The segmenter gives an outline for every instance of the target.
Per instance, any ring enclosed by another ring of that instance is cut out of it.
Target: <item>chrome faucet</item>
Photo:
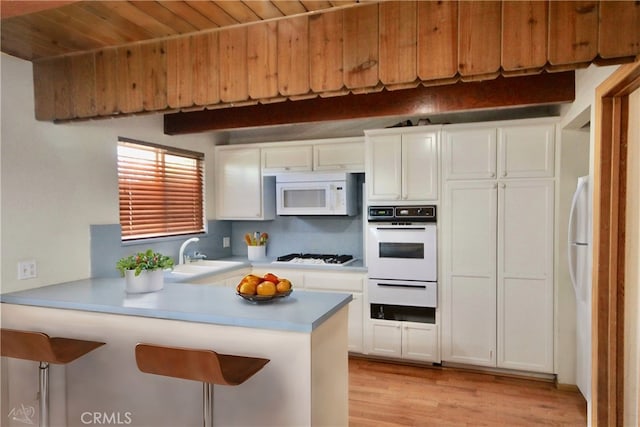
[[[179,257],[178,264],[184,264],[185,262],[185,257],[184,252],[188,244],[199,241],[199,238],[195,237],[193,238],[187,239],[181,246],[179,250]]]

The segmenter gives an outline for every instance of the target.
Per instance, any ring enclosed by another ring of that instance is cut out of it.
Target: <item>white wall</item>
[[[7,292],[89,277],[90,272],[89,229],[90,224],[118,224],[118,204],[116,158],[116,137],[121,136],[168,145],[174,145],[206,153],[206,187],[209,194],[213,188],[213,133],[174,137],[163,135],[163,116],[159,114],[61,124],[38,122],[34,118],[32,63],[3,54],[0,58],[1,82],[1,143],[0,147],[1,243],[0,292]],[[17,281],[17,263],[25,259],[36,259],[39,277],[33,279]],[[214,197],[207,197],[206,206],[207,217],[214,218]]]

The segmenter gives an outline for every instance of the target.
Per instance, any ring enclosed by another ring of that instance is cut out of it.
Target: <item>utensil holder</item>
[[[247,246],[248,250],[248,257],[249,261],[262,260],[266,258],[266,245],[260,245],[258,246]]]

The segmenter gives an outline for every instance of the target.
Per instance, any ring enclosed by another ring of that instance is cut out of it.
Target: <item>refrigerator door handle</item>
[[[567,243],[568,251],[568,259],[570,276],[576,297],[578,294],[577,284],[575,268],[577,267],[573,254],[572,247],[574,243],[575,237],[573,234],[575,228],[574,224],[575,218],[575,212],[577,208],[577,204],[582,191],[584,191],[586,187],[587,181],[580,179],[578,183],[576,190],[573,196],[569,215],[568,228],[568,239]]]

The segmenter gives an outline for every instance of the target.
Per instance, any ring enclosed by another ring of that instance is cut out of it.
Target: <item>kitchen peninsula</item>
[[[246,383],[236,387],[215,386],[214,424],[221,425],[297,426],[302,425],[348,425],[347,307],[352,295],[323,292],[294,292],[288,297],[264,304],[254,304],[239,298],[231,288],[168,282],[160,292],[126,295],[123,279],[88,279],[0,295],[2,327],[39,331],[55,336],[104,341],[106,346],[66,366],[51,365],[51,425],[81,426],[89,413],[114,419],[130,420],[131,426],[195,426],[201,423],[202,385],[191,381],[144,374],[135,367],[134,346],[140,342],[213,350],[222,353],[267,358],[271,361]],[[37,363],[10,359],[8,403],[11,408],[32,403],[37,387]]]

